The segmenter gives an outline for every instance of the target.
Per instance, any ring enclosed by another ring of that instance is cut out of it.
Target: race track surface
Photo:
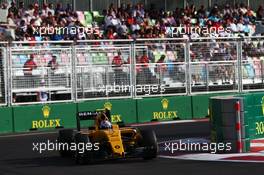
[[[102,175],[106,174],[117,175],[149,175],[169,175],[173,174],[178,175],[187,175],[191,174],[198,175],[236,175],[234,174],[243,175],[255,174],[259,175],[264,173],[264,167],[262,163],[246,163],[224,162],[189,161],[173,159],[159,158],[149,161],[144,161],[140,159],[135,159],[101,162],[89,165],[76,165],[73,160],[66,158],[61,158],[57,152],[45,152],[41,154],[32,151],[32,143],[50,140],[55,140],[57,136],[55,132],[42,134],[30,135],[0,136],[0,175],[89,175]],[[201,137],[205,138],[209,138],[209,126],[208,122],[204,121],[203,122],[191,123],[179,123],[149,126],[140,126],[146,128],[151,128],[155,130],[157,134],[159,142],[172,139]]]

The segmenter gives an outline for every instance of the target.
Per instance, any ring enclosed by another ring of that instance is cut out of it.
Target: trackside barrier
[[[250,146],[250,151],[254,151],[256,147],[253,143],[256,139],[263,139],[264,137],[264,93],[262,92],[258,92],[260,93],[256,93],[244,94],[240,95],[244,100],[245,111],[244,116],[244,121],[241,121],[244,123],[245,127],[245,135],[247,135],[250,140],[251,148]],[[264,150],[264,147],[262,146],[257,145],[259,151],[260,150]]]
[[[137,123],[136,103],[136,100],[132,99],[124,99],[120,100],[102,100],[92,101],[82,102],[77,104],[78,112],[89,111],[94,111],[97,109],[104,109],[106,108],[111,111],[111,122],[114,123],[125,123],[123,124]],[[90,126],[94,123],[89,122],[87,123],[83,123],[84,126]]]
[[[243,149],[242,138],[241,117],[240,113],[241,109],[241,105],[239,100],[237,100],[235,104],[236,118],[236,124],[235,124],[237,139],[237,151],[240,153],[242,153]]]
[[[76,109],[76,104],[72,104],[68,103],[70,104],[51,104],[39,105],[21,106],[13,107],[14,127],[14,131],[17,132],[21,132],[35,130],[48,130],[58,128],[72,128],[76,126],[76,120],[75,116],[77,112]]]
[[[0,107],[0,112],[1,116],[0,123],[0,133],[4,133],[13,132],[13,123],[12,108],[6,107]]]
[[[210,100],[210,107],[211,115],[210,113],[211,133],[211,141],[218,143],[231,143],[231,150],[225,152],[238,152],[236,153],[247,152],[249,149],[249,141],[244,131],[246,126],[240,121],[244,120],[244,115],[243,98],[239,97],[231,96],[222,96],[220,97],[212,97]]]
[[[191,107],[191,97],[189,96],[176,96],[174,97],[168,97],[150,98],[138,99],[137,102],[137,108],[138,122],[140,123],[142,122],[159,121],[177,120],[180,119],[190,119],[192,118]]]
[[[264,100],[264,93],[249,93],[228,97],[219,97],[211,98],[210,103],[211,114],[212,136],[212,140],[217,141],[229,141],[234,144],[235,148],[234,152],[245,152],[254,151],[256,146],[259,151],[264,149],[264,147],[259,145],[255,146],[254,143],[256,139],[263,139],[264,137]]]

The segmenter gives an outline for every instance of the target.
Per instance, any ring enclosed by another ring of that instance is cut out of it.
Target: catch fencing
[[[14,42],[1,44],[0,79],[0,105],[15,105],[31,103],[49,103],[71,101],[79,101],[99,99],[126,98],[136,98],[157,96],[186,95],[207,93],[257,91],[264,89],[263,63],[264,57],[264,37],[237,38],[198,38],[193,40],[172,38],[154,39],[120,40],[96,40],[80,41],[40,42]]]

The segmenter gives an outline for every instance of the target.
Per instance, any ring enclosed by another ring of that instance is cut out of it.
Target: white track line
[[[263,161],[259,161],[243,160],[225,160],[221,159],[217,160],[205,160],[193,159],[189,159],[179,158],[171,156],[157,156],[161,158],[171,159],[186,160],[200,161],[204,161],[217,162],[227,162],[242,163],[261,163],[263,164],[264,162]]]

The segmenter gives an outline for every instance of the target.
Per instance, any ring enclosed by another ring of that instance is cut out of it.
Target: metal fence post
[[[242,65],[243,54],[242,51],[243,51],[242,46],[242,39],[241,37],[238,41],[237,46],[237,56],[238,54],[237,60],[238,68],[237,66],[238,78],[238,90],[240,94],[243,90],[243,83],[242,79],[243,81]]]
[[[70,52],[72,53],[71,56],[71,86],[72,92],[71,97],[72,95],[71,99],[75,102],[77,101],[77,79],[76,64],[76,52],[75,43],[72,43],[71,48],[72,51]]]
[[[6,63],[6,69],[7,67],[6,76],[6,80],[7,80],[6,84],[7,90],[6,88],[7,96],[7,105],[10,107],[11,106],[13,102],[12,85],[12,54],[11,47],[11,43],[10,41],[7,45]]]
[[[131,97],[133,98],[137,97],[136,86],[137,88],[136,77],[136,57],[135,59],[136,52],[135,42],[136,42],[135,40],[131,42],[131,46],[130,61],[130,86],[129,90],[131,90]]]
[[[191,76],[192,78],[191,71],[191,66],[190,51],[190,40],[188,40],[190,39],[186,40],[185,51],[184,58],[185,56],[185,63],[187,63],[186,66],[186,70],[185,75],[186,81],[185,79],[186,83],[186,90],[187,95],[191,95],[192,92],[190,91],[192,91],[191,86],[192,82],[191,84],[192,79]]]
[[[209,90],[209,63],[205,63],[205,78],[206,88],[208,92]]]
[[[264,66],[263,68],[264,64],[264,60],[261,60],[261,82],[263,85],[264,81]]]
[[[8,101],[7,86],[7,69],[8,71],[7,67],[8,63],[7,65],[8,58],[7,60],[8,57],[7,46],[6,47],[3,43],[3,47],[1,44],[2,49],[1,47],[1,54],[2,58],[0,58],[0,87],[1,85],[0,90],[0,92],[4,101],[3,102],[4,105],[7,105]],[[2,101],[1,103],[0,105],[2,105]]]

